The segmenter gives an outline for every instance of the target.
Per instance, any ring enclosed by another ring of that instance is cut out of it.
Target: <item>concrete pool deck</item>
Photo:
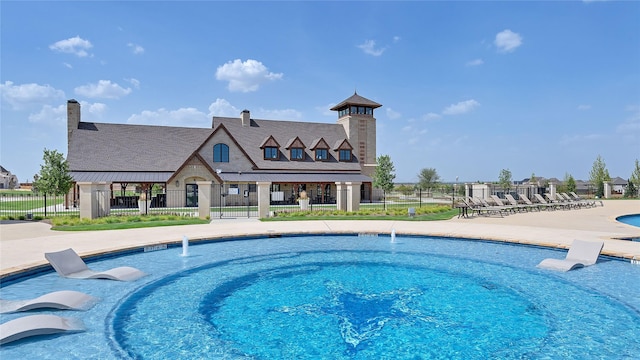
[[[574,239],[591,240],[604,240],[605,244],[602,254],[628,259],[640,259],[640,242],[619,239],[640,238],[640,228],[621,223],[615,220],[619,216],[630,214],[640,214],[640,200],[604,200],[604,205],[591,208],[520,213],[501,217],[478,216],[431,222],[413,221],[355,221],[343,220],[283,221],[263,222],[256,219],[214,219],[208,224],[162,227],[122,230],[79,232],[52,231],[49,224],[41,222],[15,221],[1,221],[0,226],[0,279],[34,268],[48,265],[43,253],[72,248],[83,257],[121,250],[168,243],[180,243],[185,235],[192,241],[207,239],[284,234],[365,233],[388,234],[393,230],[399,235],[428,235],[492,240],[564,248],[568,248]]]

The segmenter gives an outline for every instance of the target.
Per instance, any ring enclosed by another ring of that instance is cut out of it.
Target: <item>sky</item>
[[[243,109],[250,109],[252,118],[329,123],[336,123],[338,115],[329,108],[356,93],[384,105],[374,111],[377,127],[377,155],[389,155],[395,167],[395,183],[416,182],[421,169],[433,168],[444,182],[496,181],[503,169],[511,171],[513,180],[535,177],[588,180],[594,161],[600,155],[612,177],[629,178],[640,155],[640,2],[636,1],[405,1],[327,1],[323,2],[303,1],[121,1],[0,1],[0,89],[1,95],[0,164],[25,183],[40,171],[44,149],[67,153],[66,101],[74,98],[82,104],[82,121],[211,128],[211,116],[238,116]]]

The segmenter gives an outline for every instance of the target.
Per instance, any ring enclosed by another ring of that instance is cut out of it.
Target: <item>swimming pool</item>
[[[398,236],[395,244],[386,236],[331,236],[327,235],[238,240],[190,246],[190,256],[182,258],[180,248],[110,258],[90,263],[95,270],[132,264],[151,275],[132,283],[63,279],[54,274],[45,274],[3,287],[2,298],[29,298],[54,290],[79,290],[101,298],[101,302],[87,312],[57,312],[63,316],[82,318],[88,328],[87,332],[17,342],[0,349],[2,358],[145,358],[154,359],[179,358],[330,358],[334,359],[395,358],[511,358],[570,357],[574,358],[633,357],[640,353],[640,286],[640,266],[602,257],[597,265],[565,273],[537,269],[535,265],[546,257],[563,257],[566,252],[498,243],[440,238]],[[2,323],[21,314],[2,315]]]
[[[640,227],[640,214],[633,214],[631,215],[627,215],[621,216],[616,218],[617,221],[630,225],[638,227]]]

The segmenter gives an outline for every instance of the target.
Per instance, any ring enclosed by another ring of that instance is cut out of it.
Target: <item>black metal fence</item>
[[[115,215],[160,214],[171,214],[187,216],[198,216],[198,187],[181,190],[148,190],[143,192],[95,191],[94,211],[98,216]],[[23,220],[65,215],[79,216],[80,212],[79,203],[70,196],[56,196],[27,192],[22,193],[0,193],[0,217],[6,219],[19,219]],[[258,198],[255,184],[213,184],[211,190],[210,214],[211,219],[222,218],[258,217]],[[432,191],[419,190],[399,192],[397,191],[387,192],[377,189],[360,191],[360,209],[376,209],[420,207],[429,203],[447,203],[452,201],[452,193],[439,189]],[[313,190],[307,191],[307,199],[300,199],[300,194],[285,194],[276,191],[270,193],[270,212],[274,214],[281,212],[311,211],[347,209],[347,200],[350,196],[349,190],[343,189],[341,194],[317,192]],[[338,206],[338,199],[344,202]]]
[[[210,215],[212,219],[219,218],[245,218],[258,217],[258,200],[256,186],[255,184],[212,184],[211,199],[211,213]]]
[[[40,218],[64,215],[79,215],[79,210],[76,204],[69,200],[64,196],[58,196],[29,192],[19,193],[9,192],[7,193],[0,193],[0,217],[6,219],[30,220]]]

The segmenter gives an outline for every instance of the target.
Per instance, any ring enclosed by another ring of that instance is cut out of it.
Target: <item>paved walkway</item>
[[[574,239],[592,240],[605,239],[603,254],[630,259],[634,257],[640,258],[640,241],[618,240],[624,238],[640,238],[640,228],[616,222],[615,217],[628,214],[640,214],[640,200],[604,200],[604,206],[585,209],[548,211],[522,213],[506,216],[456,218],[446,221],[423,222],[413,221],[351,221],[347,220],[319,221],[262,222],[256,219],[216,219],[208,224],[137,229],[84,232],[68,232],[52,231],[48,224],[40,222],[0,222],[0,278],[46,264],[43,254],[50,251],[56,251],[71,247],[82,256],[99,254],[112,251],[166,243],[180,243],[184,234],[191,240],[246,236],[300,233],[311,234],[334,233],[372,233],[389,234],[394,229],[398,235],[407,234],[462,237],[532,244],[554,247],[568,248]]]

